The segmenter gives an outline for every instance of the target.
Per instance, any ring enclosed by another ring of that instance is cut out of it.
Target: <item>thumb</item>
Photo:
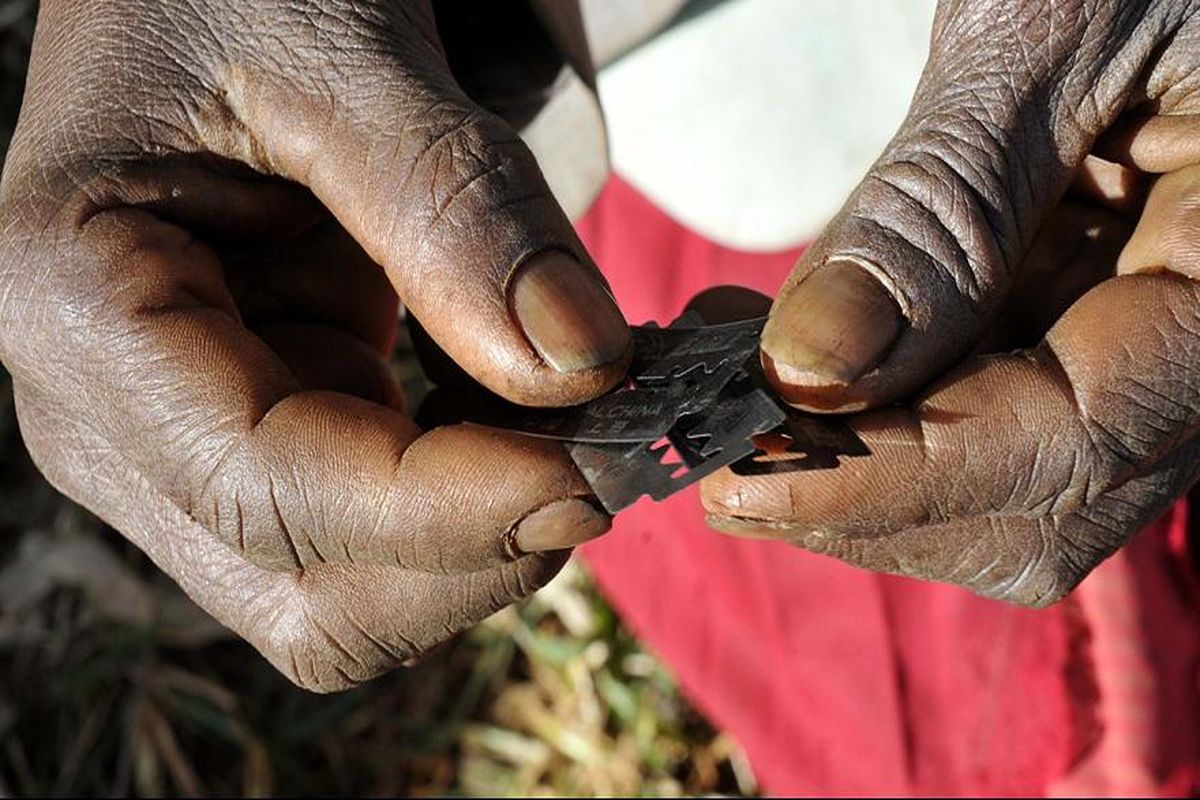
[[[1045,4],[945,2],[938,9],[929,59],[905,123],[822,237],[804,254],[776,301],[763,335],[763,362],[768,376],[788,401],[811,410],[848,412],[884,403],[913,392],[960,360],[977,342],[999,310],[1043,216],[1058,202],[1098,135],[1117,118],[1153,50],[1153,39],[1140,33],[1158,23],[1105,5],[1093,14],[1056,14],[1053,26]]]
[[[231,77],[227,100],[262,148],[269,168],[306,185],[387,273],[407,309],[454,360],[481,383],[510,400],[529,405],[560,405],[581,402],[605,391],[622,378],[630,347],[629,330],[607,287],[551,193],[532,154],[508,124],[471,101],[456,84],[430,31],[421,36],[398,25],[386,41],[365,43],[354,59],[323,65],[320,53],[294,68],[297,74],[239,73]]]

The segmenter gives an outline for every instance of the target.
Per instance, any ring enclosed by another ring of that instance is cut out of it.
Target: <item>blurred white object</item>
[[[589,208],[608,178],[610,165],[607,156],[604,120],[597,97],[570,65],[564,65],[541,110],[519,133],[534,154],[553,194],[570,219],[577,219]]]
[[[592,57],[596,65],[604,66],[662,28],[686,5],[687,0],[582,0],[581,8]]]
[[[677,25],[600,71],[599,90],[607,121],[612,163],[616,171],[685,225],[717,242],[742,249],[779,249],[811,239],[837,210],[904,118],[927,52],[935,0],[725,0]]]

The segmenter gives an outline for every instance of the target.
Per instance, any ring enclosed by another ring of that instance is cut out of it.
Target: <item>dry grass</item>
[[[422,664],[343,695],[320,697],[295,690],[250,649],[198,610],[138,552],[96,519],[55,494],[33,469],[17,435],[8,381],[0,374],[0,795],[87,794],[251,795],[384,794],[544,795],[754,793],[754,782],[731,740],[711,729],[681,698],[669,675],[627,633],[576,565],[530,603],[509,609],[437,652]],[[35,3],[31,0],[0,0],[0,148],[5,147],[19,101]]]
[[[292,688],[245,645],[233,639],[94,518],[38,488],[32,523],[14,535],[7,512],[4,520],[6,549],[0,570],[0,794],[276,794],[650,795],[753,793],[754,783],[733,742],[713,730],[683,702],[668,674],[625,632],[580,568],[573,567],[531,602],[506,610],[414,667],[340,696],[314,696]]]

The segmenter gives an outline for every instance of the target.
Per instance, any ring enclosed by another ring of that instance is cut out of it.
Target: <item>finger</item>
[[[72,404],[72,413],[95,424],[113,447],[123,451],[162,492],[219,538],[262,566],[283,570],[324,562],[380,563],[439,572],[471,571],[503,563],[522,553],[569,547],[608,528],[608,518],[589,503],[590,491],[559,445],[463,425],[424,434],[396,410],[345,394],[303,390],[300,381],[274,351],[240,324],[220,281],[222,267],[212,252],[180,230],[126,209],[93,216],[76,240],[51,256],[50,274],[68,276],[70,286],[51,289],[51,296],[105,297],[105,302],[84,307],[55,300],[25,312],[45,325],[45,333],[12,349],[14,372],[49,398]],[[62,391],[63,380],[74,382],[74,391]]]
[[[275,599],[284,603],[285,612],[267,624],[260,623],[244,634],[283,673],[303,688],[325,692],[350,688],[424,655],[435,646],[545,585],[566,563],[567,553],[526,556],[513,563],[466,575],[435,575],[384,567],[320,566],[308,572]]]
[[[1020,516],[985,516],[902,530],[892,535],[872,538],[833,536],[814,530],[794,530],[792,542],[815,553],[832,556],[869,570],[958,585],[983,596],[1032,607],[1044,607],[1062,598],[1125,539],[1127,532],[1140,530],[1164,512],[1187,489],[1191,471],[1180,468],[1197,458],[1197,443],[1191,442],[1151,469],[1128,480],[1073,514],[1032,518]],[[714,528],[733,535],[761,538],[765,532],[751,524],[737,519],[709,517]]]
[[[1195,279],[1200,279],[1200,242],[1196,241],[1200,229],[1200,166],[1193,166],[1159,177],[1148,195],[1144,210],[1137,226],[1121,254],[1117,270],[1122,274],[1170,271]]]
[[[1082,499],[1065,495],[1081,444],[1077,432],[1061,425],[1072,413],[1070,395],[1050,369],[1019,356],[982,359],[956,373],[914,407],[871,412],[852,418],[849,424],[869,455],[843,457],[835,469],[790,472],[783,470],[789,458],[799,459],[799,455],[779,454],[780,472],[745,477],[723,470],[702,487],[703,501],[710,514],[764,523],[766,528],[786,531],[800,526],[843,536],[878,536],[987,512],[1045,513]],[[1056,433],[1046,440],[1047,429]]]
[[[726,285],[713,287],[700,293],[690,300],[685,308],[685,312],[695,312],[707,324],[717,324],[765,316],[770,311],[771,299],[759,292],[740,286]],[[478,392],[481,387],[471,378],[437,345],[416,319],[410,316],[406,321],[411,340],[425,374],[437,386],[445,388],[469,389]]]
[[[1133,116],[1117,125],[1097,143],[1097,153],[1102,157],[1148,173],[1167,173],[1200,163],[1200,114],[1190,113]]]
[[[365,47],[353,68],[326,69],[318,76],[239,72],[229,80],[228,102],[262,147],[268,167],[308,186],[387,273],[406,306],[454,360],[485,385],[509,399],[532,405],[559,405],[583,401],[601,393],[621,379],[630,346],[629,330],[606,286],[550,192],[531,153],[505,121],[473,104],[456,85],[442,58],[428,41],[374,42],[381,52],[377,62]]]
[[[1044,26],[1044,10],[1028,6],[997,14],[993,6],[946,4],[940,8],[930,57],[905,124],[821,238],[806,252],[776,302],[762,339],[766,372],[787,399],[803,408],[844,412],[877,405],[912,393],[961,359],[974,346],[1001,307],[1027,249],[1046,212],[1057,203],[1100,132],[1115,120],[1153,47],[1153,38],[1136,26],[1143,22],[1110,9],[1064,18],[1061,25]]]
[[[1139,213],[1149,186],[1146,174],[1119,164],[1089,154],[1074,175],[1070,188],[1073,194],[1100,206],[1134,218]]]
[[[267,344],[294,375],[300,388],[305,391],[322,391],[346,394],[393,409],[402,414],[407,412],[403,390],[387,362],[372,348],[364,342],[336,328],[317,325],[277,324],[256,327],[253,332]]]
[[[560,570],[566,555],[532,556],[479,573],[445,576],[382,566],[317,565],[298,573],[266,570],[249,562],[214,539],[205,528],[157,490],[136,465],[73,418],[55,416],[46,404],[35,402],[19,386],[21,426],[37,462],[57,488],[103,516],[123,532],[207,612],[255,646],[279,671],[304,688],[320,692],[349,688],[403,664],[506,605],[532,593]]]
[[[870,455],[844,458],[836,469],[739,476],[723,471],[704,485],[703,499],[711,515],[736,519],[765,531],[810,530],[846,537],[883,537],[922,527],[979,518],[1012,517],[1032,520],[1073,514],[1152,467],[1190,435],[1200,402],[1200,327],[1194,311],[1200,301],[1200,286],[1166,274],[1115,277],[1087,293],[1051,330],[1043,344],[1028,353],[977,359],[954,372],[908,409],[872,411],[849,420]]]

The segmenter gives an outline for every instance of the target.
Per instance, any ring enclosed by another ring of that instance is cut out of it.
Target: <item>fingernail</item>
[[[762,349],[769,362],[767,367],[782,384],[804,387],[844,386],[853,382],[876,366],[888,352],[901,331],[904,316],[894,298],[876,278],[856,263],[844,260],[832,260],[811,273],[785,296],[772,313],[762,336]]]
[[[778,530],[773,528],[770,524],[763,521],[715,514],[707,514],[706,523],[708,527],[717,532],[748,539],[767,540],[780,538]]]
[[[560,251],[547,251],[536,255],[520,266],[510,288],[513,313],[529,341],[545,361],[558,372],[575,372],[608,364],[622,357],[630,345],[630,333],[627,323],[599,278],[570,256]]]
[[[576,546],[595,538],[609,530],[611,526],[611,518],[585,499],[571,498],[554,502],[530,514],[518,522],[514,529],[509,533],[515,556],[565,549]]]

